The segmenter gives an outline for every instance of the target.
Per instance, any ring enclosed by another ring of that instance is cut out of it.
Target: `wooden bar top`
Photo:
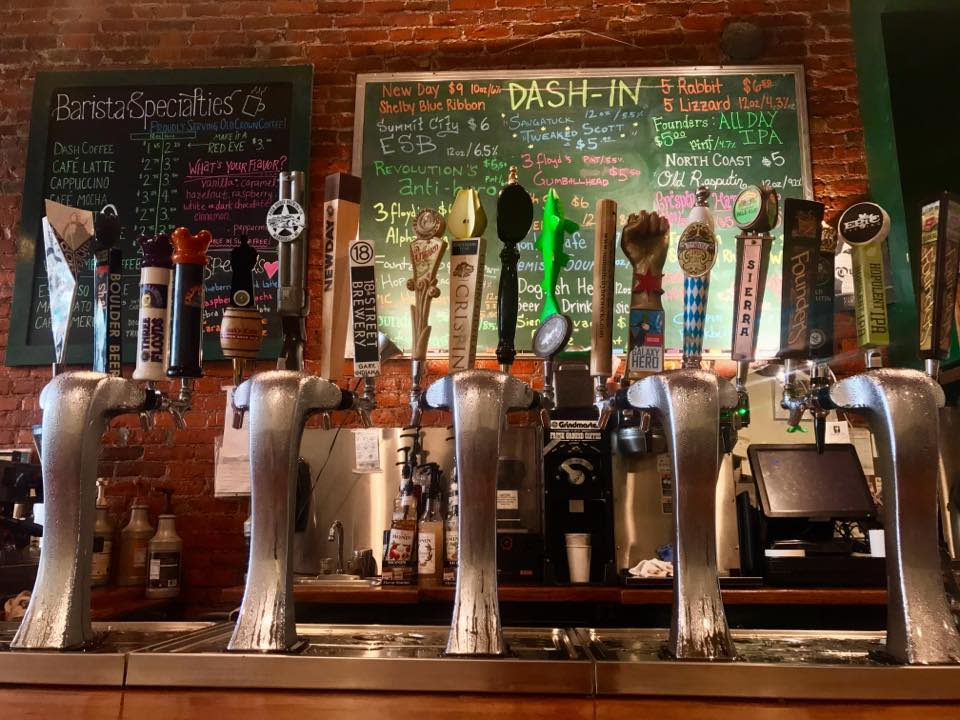
[[[629,605],[663,605],[672,603],[672,589],[668,587],[652,588],[622,588],[614,586],[537,586],[501,585],[498,591],[502,602],[550,602],[605,603]],[[730,605],[856,605],[876,606],[886,604],[886,591],[882,588],[759,588],[726,588],[721,591],[724,602]],[[295,601],[303,603],[344,604],[413,604],[421,602],[453,602],[454,587],[439,585],[407,586],[376,586],[356,588],[331,588],[320,585],[298,585],[294,587]],[[225,602],[239,603],[242,599],[243,586],[224,588],[220,598]]]

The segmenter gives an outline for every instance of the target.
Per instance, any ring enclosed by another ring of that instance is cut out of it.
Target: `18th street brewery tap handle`
[[[938,199],[923,206],[921,213],[921,231],[918,305],[920,318],[919,345],[920,357],[926,361],[928,373],[936,380],[939,373],[939,362],[949,354],[957,289],[958,259],[960,255],[960,198],[945,191]]]
[[[642,211],[630,215],[621,233],[621,247],[632,267],[628,352],[626,378],[630,380],[663,370],[664,331],[665,327],[662,300],[662,280],[669,242],[669,220],[655,212]]]
[[[168,366],[168,340],[170,321],[170,288],[173,249],[168,235],[162,233],[152,236],[141,236],[138,240],[142,250],[137,348],[136,366],[132,379],[154,382],[166,379],[166,370]]]
[[[516,356],[515,343],[518,301],[518,281],[517,268],[519,257],[517,246],[526,236],[530,229],[533,219],[533,203],[529,193],[518,183],[516,167],[510,167],[508,182],[500,191],[497,202],[497,232],[503,247],[500,252],[501,272],[498,290],[497,310],[498,343],[496,354],[502,371],[508,371]]]
[[[880,350],[890,344],[886,300],[883,243],[890,229],[890,217],[883,208],[873,202],[861,202],[848,207],[842,214],[838,222],[838,233],[840,238],[851,246],[852,252],[857,333],[859,347],[864,351],[867,368],[878,365]]]
[[[707,204],[711,192],[704,186],[699,186],[696,195],[697,201],[689,216],[687,225],[679,238],[677,252],[679,264],[684,273],[682,363],[683,368],[701,368],[701,363],[711,271],[717,257],[717,243],[714,218]]]
[[[482,235],[486,227],[486,217],[477,192],[473,187],[459,190],[447,218],[447,229],[454,239],[451,244],[450,275],[449,369],[453,372],[473,368],[475,358],[484,269],[485,240]]]
[[[544,298],[540,316],[541,323],[551,315],[558,313],[560,309],[556,297],[556,288],[560,272],[569,262],[571,258],[564,252],[565,235],[575,233],[579,228],[579,224],[565,218],[563,205],[556,190],[551,188],[544,198],[543,216],[540,234],[535,243],[536,249],[540,251],[543,261],[543,277],[540,283]]]
[[[94,253],[96,260],[94,283],[93,344],[93,370],[117,376],[121,375],[122,319],[122,254],[119,246],[121,231],[120,221],[112,205],[105,207],[111,211],[94,213]]]
[[[210,232],[204,229],[194,235],[187,228],[181,227],[173,231],[171,239],[174,248],[172,258],[174,268],[171,298],[171,321],[170,364],[166,373],[168,377],[197,378],[202,376],[203,301],[204,297],[204,270],[206,263],[206,251],[212,239]]]
[[[617,222],[617,203],[610,199],[600,199],[596,206],[596,227],[594,252],[590,368],[590,373],[597,383],[604,383],[613,374],[612,354],[614,275]]]
[[[407,289],[414,292],[414,303],[411,307],[411,329],[412,385],[410,399],[414,426],[419,422],[419,400],[422,390],[420,384],[431,331],[429,317],[432,300],[441,294],[437,286],[437,273],[448,243],[442,238],[447,224],[441,214],[433,209],[422,209],[413,220],[413,227],[416,237],[409,246],[413,275],[407,282]]]

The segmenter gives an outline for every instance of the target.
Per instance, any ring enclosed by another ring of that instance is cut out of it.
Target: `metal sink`
[[[367,578],[363,579],[357,576],[345,574],[331,574],[327,575],[294,575],[294,586],[314,586],[328,588],[349,588],[356,589],[372,587],[380,584],[380,580]]]
[[[593,690],[593,664],[564,629],[506,629],[504,633],[512,655],[498,658],[444,657],[448,627],[431,626],[334,625],[298,625],[297,630],[305,642],[300,652],[286,655],[225,652],[231,629],[226,627],[219,633],[187,638],[128,655],[127,686],[167,686],[238,687],[330,690],[388,690],[417,691],[591,694]]]

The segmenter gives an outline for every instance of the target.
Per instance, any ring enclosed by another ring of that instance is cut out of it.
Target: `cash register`
[[[782,586],[883,586],[885,582],[885,558],[869,555],[868,530],[879,528],[878,513],[855,448],[850,444],[827,444],[820,453],[813,444],[751,444],[747,453],[755,485],[755,499],[746,491],[737,496],[741,573],[762,576],[767,585]]]

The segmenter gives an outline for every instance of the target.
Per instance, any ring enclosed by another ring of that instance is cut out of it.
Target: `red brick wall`
[[[4,0],[0,10],[0,336],[5,345],[14,276],[14,240],[19,219],[33,81],[36,71],[151,66],[255,65],[269,63],[314,63],[312,187],[322,192],[324,175],[350,167],[355,77],[357,72],[544,67],[586,67],[719,64],[724,60],[719,49],[720,30],[730,16],[752,19],[766,31],[767,48],[759,63],[802,63],[806,70],[815,191],[832,213],[867,189],[848,0],[740,0],[627,2],[620,0],[212,0],[208,2],[144,2],[137,0]],[[223,401],[219,388],[228,372],[225,363],[209,365],[185,431],[174,431],[167,417],[153,432],[141,432],[134,417],[117,419],[107,436],[102,473],[114,479],[110,492],[115,509],[127,508],[130,496],[145,495],[154,484],[175,488],[179,530],[185,541],[185,578],[188,600],[202,605],[216,598],[216,588],[240,582],[244,560],[241,529],[247,502],[213,499],[213,443],[223,424]],[[40,420],[37,396],[48,377],[47,367],[28,369],[0,368],[0,447],[30,442],[30,425]],[[408,368],[405,363],[389,363],[379,384],[378,424],[401,424],[407,417]],[[311,282],[320,283],[320,223],[313,224]],[[319,309],[316,305],[307,327],[312,337],[318,337]],[[517,45],[560,29],[566,32],[514,50]],[[533,363],[517,363],[519,374],[534,372]],[[626,40],[635,48],[581,30]],[[315,214],[323,197],[316,193],[310,201]],[[431,362],[431,377],[444,368]]]

